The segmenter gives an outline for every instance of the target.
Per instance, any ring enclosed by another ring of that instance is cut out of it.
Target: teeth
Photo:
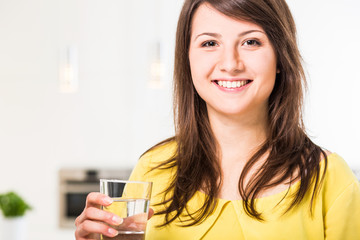
[[[229,88],[238,88],[243,86],[247,84],[249,82],[245,80],[246,81],[217,81],[217,84],[222,87]]]

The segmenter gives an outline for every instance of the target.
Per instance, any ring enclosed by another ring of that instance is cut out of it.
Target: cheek
[[[200,78],[201,80],[201,76],[199,72],[199,63],[198,56],[195,54],[191,54],[191,51],[189,54],[189,58],[190,70],[193,84],[197,92],[198,92],[198,84]]]
[[[275,83],[276,76],[277,62],[275,55],[271,52],[263,53],[252,57],[247,59],[247,64],[246,66],[247,70],[251,72],[255,78],[255,82],[254,89],[255,89],[254,94],[260,97],[261,101],[268,99],[270,95],[273,90]]]
[[[204,89],[203,87],[205,82],[207,78],[207,65],[208,65],[206,61],[201,54],[194,52],[189,51],[189,60],[192,82],[196,91],[200,96],[201,98],[205,97],[203,95]]]
[[[251,70],[256,76],[264,81],[274,82],[275,81],[277,66],[277,62],[275,54],[272,52],[266,52],[261,54],[253,56],[247,59],[247,68]]]
[[[213,70],[219,58],[216,53],[205,53],[202,51],[198,51],[194,50],[189,52],[189,60],[191,72],[195,82],[196,79],[196,81],[201,80],[197,78],[199,78],[203,79],[209,77]]]

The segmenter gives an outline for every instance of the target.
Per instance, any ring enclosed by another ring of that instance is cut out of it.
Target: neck
[[[212,130],[219,145],[221,153],[220,158],[222,163],[226,162],[230,163],[239,162],[245,163],[259,148],[265,141],[267,137],[267,131],[268,127],[267,114],[263,111],[264,114],[258,114],[253,117],[229,116],[220,115],[209,112],[209,119]]]

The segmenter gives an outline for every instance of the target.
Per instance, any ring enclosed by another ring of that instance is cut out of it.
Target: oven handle
[[[100,187],[99,184],[65,184],[61,186],[61,192],[64,193],[85,193],[94,192],[98,192],[100,191]]]

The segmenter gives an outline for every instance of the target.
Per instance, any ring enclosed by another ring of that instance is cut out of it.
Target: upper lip
[[[211,80],[213,81],[252,81],[251,79],[245,78],[217,78],[215,79]]]

